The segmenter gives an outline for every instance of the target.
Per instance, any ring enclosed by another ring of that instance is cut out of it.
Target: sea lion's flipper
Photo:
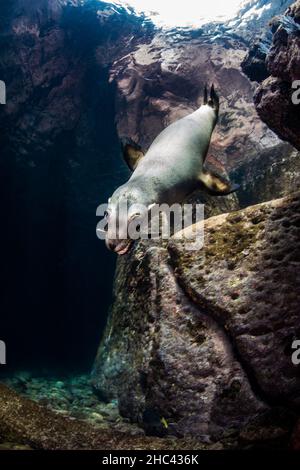
[[[210,92],[210,97],[207,104],[215,110],[218,115],[219,107],[219,97],[216,92],[214,86],[214,84],[212,84]]]
[[[144,157],[144,153],[139,145],[138,145],[133,141],[130,139],[126,140],[122,140],[121,145],[122,147],[123,157],[126,163],[130,170],[134,171],[136,168],[140,160]]]
[[[204,169],[199,176],[199,181],[206,187],[210,194],[217,195],[227,195],[236,191],[239,189],[239,185],[235,184],[232,184],[227,180],[223,177],[211,171]]]
[[[208,94],[207,85],[206,83],[204,89],[203,104],[206,105],[208,104]]]

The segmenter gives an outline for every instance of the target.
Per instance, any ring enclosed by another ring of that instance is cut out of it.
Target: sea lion
[[[213,131],[218,119],[219,107],[219,98],[212,84],[209,99],[206,85],[204,92],[204,103],[196,111],[173,123],[163,130],[156,138],[146,153],[132,141],[123,143],[123,153],[125,161],[133,173],[128,181],[117,189],[109,200],[106,214],[107,222],[118,223],[118,227],[127,227],[130,222],[137,218],[140,220],[146,216],[149,208],[156,204],[166,204],[170,205],[183,202],[186,197],[200,186],[215,195],[227,195],[238,188],[222,177],[206,169],[204,164]],[[106,243],[107,247],[120,255],[125,254],[133,242],[129,237],[120,238],[110,234],[109,223],[107,224]],[[120,204],[127,200],[129,209],[125,219],[120,216]],[[145,209],[137,211],[133,206],[137,204],[143,205]]]

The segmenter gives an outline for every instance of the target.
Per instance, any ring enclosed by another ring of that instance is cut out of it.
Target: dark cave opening
[[[7,85],[8,105],[0,107],[0,207],[2,220],[0,234],[0,254],[1,258],[0,279],[1,290],[0,303],[0,339],[6,342],[7,364],[0,372],[5,374],[23,369],[42,374],[75,373],[90,371],[112,300],[112,289],[116,258],[96,236],[96,210],[127,177],[128,171],[120,158],[120,146],[115,126],[115,86],[109,83],[109,64],[102,65],[98,63],[95,50],[106,43],[109,31],[100,27],[95,13],[96,1],[87,9],[66,7],[59,18],[48,2],[40,2],[38,10],[20,2],[13,2],[3,13],[1,20],[1,43],[6,46],[0,51],[0,75]],[[38,35],[26,28],[20,35],[15,34],[12,25],[16,17],[21,25],[31,21],[38,29]]]
[[[119,143],[115,129],[114,114],[115,89],[108,82],[108,71],[90,63],[85,72],[82,102],[84,106],[75,129],[61,132],[53,144],[44,152],[32,151],[22,158],[13,151],[9,137],[10,125],[2,135],[1,169],[0,176],[2,225],[0,233],[1,267],[0,271],[2,292],[0,299],[1,323],[1,339],[5,341],[7,349],[7,364],[5,372],[28,368],[44,373],[69,373],[90,370],[106,320],[111,300],[115,261],[115,257],[96,236],[96,209],[99,204],[106,202],[111,193],[126,177],[127,170],[122,165],[119,153]]]

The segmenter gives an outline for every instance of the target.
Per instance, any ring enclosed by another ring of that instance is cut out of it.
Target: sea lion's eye
[[[104,214],[104,218],[108,218],[109,215],[108,211],[105,211]]]
[[[136,231],[139,233],[141,229],[141,225],[139,223],[136,227]]]

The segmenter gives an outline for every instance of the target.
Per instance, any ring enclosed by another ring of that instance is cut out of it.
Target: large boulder
[[[287,11],[284,17],[275,18],[272,24],[273,36],[273,42],[269,52],[266,57],[266,65],[270,76],[263,81],[258,87],[255,93],[254,99],[256,108],[258,113],[261,118],[280,138],[289,142],[299,150],[300,148],[300,116],[299,109],[300,105],[293,102],[292,95],[295,91],[293,87],[293,82],[300,79],[300,1],[298,0]]]
[[[140,422],[149,433],[158,432],[161,419],[165,426],[165,432],[181,435],[193,435],[202,440],[219,440],[234,433],[242,439],[265,439],[279,437],[290,432],[293,420],[289,414],[300,409],[300,370],[291,361],[293,339],[300,337],[299,316],[300,210],[299,194],[289,197],[250,207],[246,209],[209,218],[204,222],[205,244],[203,249],[194,251],[187,249],[186,241],[176,235],[167,242],[141,242],[126,256],[119,260],[115,280],[113,305],[93,369],[93,384],[104,398],[118,398],[121,413],[134,421]]]

